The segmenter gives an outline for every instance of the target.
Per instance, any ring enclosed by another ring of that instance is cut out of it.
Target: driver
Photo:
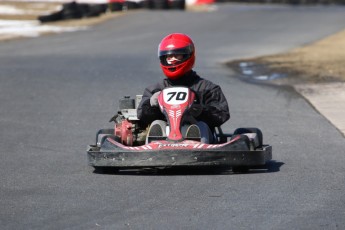
[[[166,78],[162,81],[146,88],[139,106],[137,110],[138,118],[146,125],[152,124],[148,132],[148,136],[165,136],[165,128],[166,124],[164,115],[161,112],[158,105],[158,96],[161,90],[167,87],[174,86],[183,86],[188,87],[196,93],[199,100],[198,103],[193,104],[189,111],[190,119],[187,119],[190,125],[182,130],[186,137],[201,137],[201,141],[205,143],[210,143],[214,142],[212,133],[215,127],[219,127],[229,119],[230,115],[227,101],[219,85],[217,85],[208,80],[201,78],[196,72],[192,70],[195,62],[195,49],[194,44],[190,37],[184,34],[178,33],[173,33],[163,38],[158,48],[158,53],[161,68]]]

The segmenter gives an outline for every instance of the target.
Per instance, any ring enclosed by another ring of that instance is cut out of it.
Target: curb
[[[332,83],[306,84],[300,84],[294,85],[295,90],[299,93],[322,115],[342,133],[345,138],[345,83],[341,82],[334,82]]]

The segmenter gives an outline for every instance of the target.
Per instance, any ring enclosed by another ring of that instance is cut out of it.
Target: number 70
[[[174,98],[176,99],[174,100],[181,101],[182,101],[186,99],[187,93],[185,92],[170,92],[166,94],[170,96],[168,99],[168,101],[170,101]]]

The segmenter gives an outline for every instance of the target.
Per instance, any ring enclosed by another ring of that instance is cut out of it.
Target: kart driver
[[[208,80],[201,78],[196,72],[192,70],[195,62],[195,49],[194,44],[190,37],[184,34],[178,33],[173,33],[163,38],[158,48],[158,54],[162,71],[167,78],[160,82],[146,88],[139,106],[137,110],[138,118],[146,125],[152,124],[148,132],[148,136],[165,136],[166,124],[164,115],[161,112],[158,105],[158,96],[161,90],[167,87],[174,86],[183,86],[188,87],[196,93],[199,101],[190,107],[189,114],[192,119],[187,119],[191,125],[182,127],[182,133],[187,137],[201,137],[201,141],[205,143],[213,143],[214,139],[212,134],[215,127],[219,127],[229,119],[230,115],[227,101],[219,85],[217,85]]]

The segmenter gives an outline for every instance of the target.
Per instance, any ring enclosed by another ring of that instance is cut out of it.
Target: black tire
[[[215,132],[217,139],[217,143],[224,143],[228,141],[228,137],[230,137],[229,135],[225,135],[223,132],[222,128],[220,127],[215,127],[213,131],[214,134]]]
[[[109,9],[111,12],[122,11],[123,7],[123,3],[117,2],[113,2],[109,4]]]
[[[235,166],[233,167],[232,168],[232,172],[235,173],[248,173],[250,168],[247,166]]]
[[[72,3],[67,3],[63,4],[62,17],[64,19],[78,19],[82,17],[82,14],[79,8],[79,5],[75,2],[70,2]]]
[[[119,172],[119,169],[115,167],[108,167],[98,166],[94,166],[95,171],[94,171],[95,173],[104,174],[115,174]]]
[[[168,0],[153,0],[153,8],[159,10],[165,10],[169,9],[169,5]]]
[[[256,128],[239,128],[235,130],[233,134],[234,136],[237,135],[243,134],[246,133],[256,133],[258,137],[259,142],[259,146],[260,148],[263,144],[263,135],[260,129]]]
[[[107,4],[83,4],[88,6],[85,7],[85,10],[83,12],[83,17],[96,17],[106,12],[107,8],[108,8]],[[81,3],[80,5],[82,5]]]
[[[82,17],[87,17],[88,14],[90,10],[89,7],[90,5],[89,4],[81,3],[82,4],[77,4],[77,6],[78,10]]]
[[[185,0],[174,0],[170,2],[170,9],[181,10],[185,10]]]
[[[300,1],[298,0],[288,0],[287,2],[292,5],[300,5]]]
[[[153,0],[146,0],[142,1],[139,3],[141,8],[148,9],[153,9],[154,7]]]
[[[57,21],[62,20],[62,11],[58,11],[58,12],[50,14],[51,15],[47,15],[39,16],[38,19],[41,23],[43,23]]]
[[[123,4],[123,9],[130,10],[137,9],[139,8],[139,4],[135,2],[129,1],[125,1]]]

